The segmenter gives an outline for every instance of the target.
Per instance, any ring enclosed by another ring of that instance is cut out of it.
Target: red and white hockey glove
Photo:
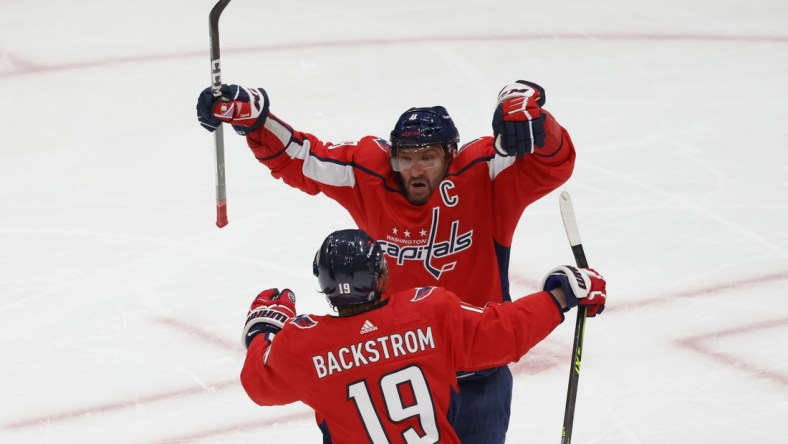
[[[255,299],[252,303],[248,312],[242,338],[245,347],[248,347],[252,340],[257,334],[264,333],[278,333],[283,327],[285,323],[296,315],[295,300],[295,295],[290,289],[285,289],[280,292],[277,288],[262,291]]]
[[[269,101],[265,90],[261,88],[249,89],[236,85],[228,85],[222,84],[220,88],[221,96],[213,96],[213,89],[209,87],[202,91],[198,98],[197,109],[198,120],[202,126],[211,132],[215,131],[222,122],[230,123],[238,134],[246,135],[263,124],[269,113]]]
[[[591,268],[577,268],[573,266],[566,265],[557,267],[549,272],[542,281],[542,286],[545,291],[550,291],[558,287],[562,288],[566,298],[566,306],[563,311],[566,312],[578,305],[587,306],[587,317],[593,317],[604,310],[606,301],[606,282],[600,274]]]
[[[495,151],[502,156],[516,156],[520,157],[533,152],[534,146],[541,147],[545,142],[544,120],[547,116],[542,113],[541,107],[545,104],[546,98],[544,89],[540,86],[528,81],[519,80],[503,88],[498,95],[498,104],[493,118],[494,144]]]

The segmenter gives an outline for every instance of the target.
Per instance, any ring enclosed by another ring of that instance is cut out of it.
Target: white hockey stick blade
[[[581,244],[581,240],[577,224],[570,194],[566,191],[563,191],[560,196],[559,204],[563,222],[570,246],[574,247]]]

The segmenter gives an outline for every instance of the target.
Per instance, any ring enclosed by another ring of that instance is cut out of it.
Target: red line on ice
[[[618,41],[663,41],[696,42],[784,43],[788,43],[788,36],[770,35],[681,34],[605,34],[561,33],[555,34],[464,35],[458,36],[427,36],[380,39],[341,40],[322,42],[301,42],[223,49],[223,55],[231,54],[302,50],[306,49],[432,43],[524,41],[531,40]],[[3,54],[17,69],[0,73],[0,78],[18,77],[37,74],[93,68],[132,63],[145,63],[163,61],[170,61],[177,58],[208,57],[208,48],[204,50],[164,54],[145,54],[129,57],[100,59],[91,61],[48,65],[33,62],[17,54],[7,52]]]
[[[788,386],[788,376],[779,372],[767,369],[747,361],[729,353],[720,352],[705,344],[707,340],[739,335],[766,329],[782,327],[788,327],[788,318],[781,318],[718,331],[677,340],[680,345],[727,365],[738,369],[748,373],[758,378],[775,382],[784,386]]]
[[[767,283],[776,282],[788,279],[788,271],[783,271],[769,274],[719,283],[715,285],[671,293],[632,302],[618,301],[624,298],[617,298],[606,308],[605,313],[630,310],[672,302],[677,299],[701,297],[722,292],[729,290],[733,290],[752,285],[758,285]]]
[[[242,349],[240,338],[237,343],[226,340],[198,326],[192,325],[177,319],[166,317],[161,317],[158,321],[162,323],[183,331],[189,334],[197,337],[220,348],[234,351]]]
[[[16,421],[3,425],[0,429],[8,430],[25,428],[35,426],[45,426],[55,422],[59,422],[74,419],[78,419],[88,415],[92,415],[115,412],[129,408],[133,408],[141,404],[153,403],[179,397],[194,395],[224,389],[240,383],[234,379],[216,383],[205,387],[195,387],[165,392],[117,402],[88,407],[65,412]]]

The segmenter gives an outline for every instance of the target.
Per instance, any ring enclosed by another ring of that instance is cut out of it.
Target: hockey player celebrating
[[[246,140],[257,160],[270,169],[273,176],[311,195],[322,193],[338,202],[348,211],[359,228],[373,235],[380,243],[389,266],[389,289],[394,292],[418,286],[437,285],[459,294],[464,301],[477,306],[510,300],[508,274],[511,241],[518,221],[528,205],[560,186],[572,173],[576,153],[569,135],[544,108],[545,92],[538,84],[520,80],[501,89],[493,118],[493,136],[480,137],[459,148],[459,132],[443,106],[411,108],[400,116],[388,140],[369,135],[356,142],[333,144],[308,133],[298,131],[270,112],[266,90],[222,84],[220,97],[214,97],[209,87],[199,96],[197,108],[199,122],[209,131],[229,122]],[[461,378],[462,396],[457,425],[458,436],[466,444],[498,444],[504,442],[509,419],[513,377],[506,366],[478,372]]]
[[[392,293],[386,291],[388,269],[381,246],[361,230],[341,230],[328,235],[318,251],[313,262],[313,271],[330,305],[337,310],[338,316],[296,315],[295,296],[290,290],[269,289],[261,292],[251,304],[243,334],[247,355],[241,375],[242,384],[250,398],[260,405],[281,405],[301,401],[313,408],[327,443],[460,443],[452,424],[456,421],[458,386],[456,372],[499,366],[517,361],[562,322],[566,311],[579,304],[587,307],[588,317],[603,311],[606,300],[606,281],[593,270],[565,266],[557,267],[546,275],[542,282],[543,290],[506,303],[491,303],[481,308],[462,303],[455,294],[441,287],[420,287]]]

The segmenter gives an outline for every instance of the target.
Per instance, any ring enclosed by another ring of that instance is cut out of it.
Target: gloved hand
[[[222,122],[230,123],[238,134],[245,136],[263,124],[269,113],[269,101],[265,90],[261,88],[249,89],[236,85],[228,85],[222,84],[220,88],[221,96],[215,97],[211,87],[204,89],[198,98],[197,109],[197,116],[200,124],[210,132],[215,131]]]
[[[502,156],[511,156],[516,155],[520,157],[533,152],[534,146],[541,147],[545,142],[544,120],[547,116],[542,113],[541,107],[545,104],[546,98],[544,89],[540,86],[528,81],[519,80],[503,88],[498,95],[498,104],[493,118],[494,144],[495,151]]]
[[[285,289],[280,292],[277,288],[262,291],[255,299],[252,303],[248,312],[242,338],[245,347],[248,347],[254,337],[260,333],[278,333],[283,327],[285,322],[292,318],[296,315],[295,302],[295,295],[290,289]]]
[[[587,306],[587,317],[593,317],[604,310],[606,301],[606,282],[602,276],[591,268],[577,268],[573,266],[566,265],[557,267],[549,272],[542,281],[542,286],[545,291],[550,291],[558,287],[562,288],[566,298],[566,306],[563,311],[566,312],[578,305]]]

